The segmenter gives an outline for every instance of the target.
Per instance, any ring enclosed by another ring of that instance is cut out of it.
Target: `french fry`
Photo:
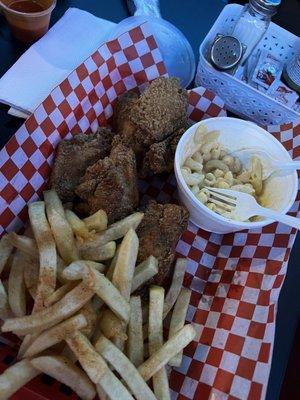
[[[27,254],[23,252],[24,274],[24,280],[25,286],[29,293],[32,298],[35,299],[37,290],[39,274],[39,262],[37,258],[33,258]]]
[[[85,373],[78,367],[71,362],[68,358],[60,356],[42,356],[35,358],[30,361],[32,365],[35,369],[44,373],[50,376],[64,384],[70,387],[81,399],[86,400],[93,400],[96,394],[96,392],[93,384]]]
[[[131,291],[132,293],[150,279],[157,274],[158,270],[158,261],[155,257],[151,256],[150,256],[144,261],[135,267],[134,276]]]
[[[182,288],[176,301],[173,311],[170,324],[169,333],[169,338],[173,337],[179,330],[183,328],[185,322],[187,311],[189,305],[191,294],[191,290],[184,288]],[[182,360],[182,351],[181,351],[169,361],[169,365],[180,367]]]
[[[139,372],[145,381],[147,381],[164,366],[168,363],[170,359],[174,357],[177,353],[187,346],[196,336],[196,332],[193,326],[190,324],[186,325],[179,331],[170,339],[156,352],[147,359],[138,369]]]
[[[95,341],[102,332],[108,339],[113,340],[117,337],[120,338],[121,342],[127,341],[128,337],[125,332],[126,330],[126,324],[119,319],[110,309],[106,309],[101,313],[98,323],[98,334],[95,335]],[[148,329],[148,325],[143,325],[143,331],[144,337],[148,337],[148,331],[145,335],[144,329]],[[148,319],[148,313],[147,316]]]
[[[127,232],[131,229],[135,230],[138,226],[143,218],[144,214],[140,212],[136,212],[121,220],[109,226],[105,231],[95,235],[92,241],[87,241],[82,243],[78,243],[80,251],[86,251],[96,249],[104,245],[109,242],[117,240],[125,236]]]
[[[115,268],[119,253],[120,246],[117,246],[115,254],[112,260],[111,261],[107,271],[106,274],[107,280],[108,278],[111,282]]]
[[[40,371],[36,370],[31,364],[28,360],[23,360],[7,368],[0,376],[0,399],[5,400],[10,399],[12,395],[24,385],[35,377],[40,374]]]
[[[120,319],[109,309],[105,309],[107,310],[104,310],[100,318],[99,324],[98,326],[99,330],[99,334],[102,332],[107,338],[113,340],[113,338],[118,337],[122,338],[123,342],[127,339],[126,330],[126,325],[120,321]]]
[[[99,272],[104,272],[106,267],[103,264],[85,260],[78,260],[74,262],[73,262],[65,268],[62,272],[62,276],[66,279],[71,280],[75,280],[83,278],[86,273],[87,273],[86,268],[87,266],[93,268]]]
[[[182,285],[187,264],[187,260],[182,258],[178,258],[176,261],[173,276],[171,285],[167,294],[165,298],[164,309],[163,314],[163,318],[165,318],[172,308],[173,307],[180,292]]]
[[[93,231],[100,232],[108,228],[107,227],[108,220],[106,212],[103,210],[98,210],[98,211],[90,216],[83,219],[83,220],[85,224],[88,229]]]
[[[16,245],[15,247],[23,252],[27,264],[28,256],[30,260],[31,259],[34,259],[31,261],[35,263],[35,265],[31,268],[38,268],[39,271],[39,256],[38,252],[37,247],[31,252],[30,251],[30,246],[26,251],[24,247]],[[56,265],[57,278],[60,283],[66,283],[66,282],[62,277],[62,272],[66,265],[59,255],[57,255],[57,267]],[[38,280],[38,273],[36,274],[35,272],[31,271],[27,273],[30,275],[27,278],[25,276],[25,284],[27,288],[26,278],[30,281],[32,277],[37,284]],[[35,245],[35,242],[30,238],[27,238],[33,242],[31,243]],[[24,236],[23,235],[22,240],[26,237]],[[22,235],[18,235],[19,237]]]
[[[134,272],[134,276],[132,281],[131,294],[155,275],[158,271],[158,262],[156,258],[151,256],[144,261],[135,267]],[[114,257],[112,260],[110,265],[107,271],[106,276],[109,280],[112,280],[113,275],[117,260],[119,249],[121,247],[118,247]]]
[[[79,257],[74,238],[72,229],[65,216],[65,212],[61,202],[57,194],[54,190],[44,191],[44,198],[48,220],[59,252],[63,260],[69,263],[78,259]]]
[[[148,345],[149,351],[150,356],[154,355],[163,345],[163,318],[164,296],[164,288],[156,286],[150,286],[149,311],[149,332],[148,337],[149,341]],[[156,372],[153,376],[153,386],[155,395],[158,400],[165,400],[170,399],[170,393],[166,369],[164,366]]]
[[[69,210],[65,210],[65,216],[68,222],[72,229],[74,234],[77,238],[88,239],[92,236],[87,226],[86,225],[73,211]]]
[[[19,359],[23,358],[25,352],[30,345],[35,339],[38,335],[39,334],[36,334],[32,335],[27,335],[24,337],[19,349],[17,357]],[[41,297],[37,296],[39,284],[39,282],[40,266],[38,264],[38,281],[34,280],[34,284],[35,282],[36,284],[35,290],[36,289],[34,300],[34,306],[32,312],[33,313],[37,311],[44,306]],[[36,263],[40,262],[39,258],[36,260],[34,255],[33,258],[29,255],[25,253],[24,252],[23,258],[24,256],[24,270],[26,267],[26,262],[31,264],[31,259]],[[32,238],[33,231],[32,233],[31,227],[28,227],[25,232],[26,234],[31,235],[28,237]],[[25,279],[24,277],[24,281],[25,283]],[[19,251],[21,250],[16,250]]]
[[[26,314],[26,296],[24,278],[24,274],[23,255],[18,249],[14,255],[9,276],[8,287],[8,298],[10,307],[12,311],[16,316],[21,317]]]
[[[45,213],[45,206],[44,202],[39,201],[29,204],[28,211],[31,224],[39,252],[40,267],[39,272],[39,280],[34,307],[34,311],[40,309],[44,304],[44,300],[54,292],[56,284],[56,276],[57,256],[55,243]]]
[[[141,298],[138,296],[132,296],[130,299],[130,317],[128,327],[128,332],[127,353],[130,360],[136,367],[142,364],[144,360],[144,342],[143,338],[142,317],[142,313]]]
[[[12,331],[18,334],[23,335],[39,332],[49,328],[74,314],[78,311],[91,299],[94,294],[94,291],[92,285],[86,282],[82,282],[69,292],[59,301],[50,307],[44,309],[31,315],[17,318],[7,319],[2,327],[2,331],[5,332]]]
[[[89,340],[91,338],[94,332],[97,319],[97,315],[92,304],[92,301],[91,301],[84,305],[80,311],[84,316],[87,322],[87,326],[80,330]]]
[[[78,331],[74,331],[71,335],[66,337],[65,339],[68,345],[73,352],[76,356],[79,362],[93,383],[97,384],[100,380],[101,376],[107,371],[108,367],[102,356],[98,354],[86,336]]]
[[[12,315],[13,315],[9,305],[7,293],[5,288],[0,278],[0,319],[5,320],[12,317]]]
[[[113,373],[110,369],[107,369],[100,379],[99,383],[97,385],[97,391],[100,397],[101,395],[102,397],[104,392],[107,395],[109,399],[126,400],[134,400],[127,389],[126,388],[121,382]]]
[[[97,271],[93,268],[90,268],[86,263],[85,268],[77,268],[77,275],[76,272],[75,265],[73,264],[70,269],[66,267],[63,273],[64,277],[68,279],[75,279],[75,280],[83,278],[84,280],[89,278],[93,283],[93,287],[95,294],[100,297],[117,316],[122,320],[127,322],[129,320],[130,308],[129,304],[124,298],[116,287],[102,274]]]
[[[13,249],[13,245],[12,245],[8,235],[6,234],[2,236],[2,237],[0,240],[0,274],[1,274],[4,268]]]
[[[79,330],[86,327],[88,323],[82,312],[64,321],[41,333],[30,345],[24,355],[24,357],[32,357],[63,340],[67,336],[71,334],[76,330]]]
[[[155,400],[155,396],[148,386],[144,381],[138,371],[135,367],[123,353],[109,340],[103,336],[101,336],[95,345],[96,350],[100,353],[105,360],[117,371],[126,383],[136,398],[138,400]]]
[[[138,252],[139,242],[138,238],[134,230],[130,229],[126,234],[123,239],[120,245],[119,254],[116,263],[113,275],[112,280],[113,285],[118,289],[125,300],[129,302],[132,285],[132,283],[135,267]],[[123,334],[119,336],[116,336],[113,340],[118,347],[122,349],[124,346]]]
[[[24,235],[19,235],[14,232],[12,232],[8,234],[8,239],[13,246],[32,257],[38,259],[39,257],[39,253],[36,242],[35,240],[31,238]]]
[[[173,307],[180,292],[182,285],[186,268],[187,263],[186,259],[178,258],[176,261],[173,275],[171,285],[167,294],[165,297],[165,300],[163,314],[163,320]],[[148,335],[148,324],[144,324],[143,329],[144,339],[146,339]],[[147,308],[143,307],[143,320],[145,320],[148,313]]]
[[[114,271],[112,279],[112,283],[117,287],[124,298],[129,302],[131,290],[135,267],[138,251],[139,243],[138,238],[134,230],[130,229],[126,234],[123,239],[121,244],[118,257]]]
[[[116,250],[116,243],[113,241],[110,242],[105,244],[101,247],[93,248],[85,250],[81,250],[80,254],[82,258],[86,260],[97,261],[104,261],[113,258]]]
[[[92,261],[86,260],[78,260],[77,262],[81,263],[85,263],[90,267],[94,268],[96,270],[101,273],[104,273],[106,271],[107,267],[107,266],[99,262]]]
[[[73,281],[72,282],[68,282],[60,287],[47,298],[44,303],[47,308],[63,298],[66,294],[74,288],[78,283]]]
[[[35,241],[31,237],[23,236],[15,236],[16,242],[22,243],[19,249],[18,246],[12,262],[15,267],[15,273],[19,274],[19,279],[15,279],[14,275],[10,275],[10,297],[12,304],[16,304],[12,307],[19,307],[19,313],[16,308],[13,316],[20,317],[26,315],[26,298],[25,287],[27,288],[32,298],[36,300],[38,286],[39,282],[40,266],[38,249]],[[29,335],[24,337],[20,345],[17,357],[19,359],[23,358],[23,355],[33,338]],[[38,307],[42,307],[42,298],[40,297],[34,303],[33,313]],[[32,233],[31,229],[27,227],[26,233]],[[20,264],[22,267],[22,275],[21,277]],[[28,253],[32,248],[32,254]],[[19,293],[16,296],[15,293]],[[13,272],[14,268],[12,268]]]
[[[33,263],[39,265],[37,265],[38,269],[38,273],[36,274],[38,278],[38,280],[34,279],[33,280],[33,284],[36,284],[35,288],[34,305],[32,312],[33,313],[37,311],[44,306],[43,305],[39,300],[39,297],[37,297],[38,288],[39,284],[39,278],[40,269],[39,262],[41,260],[35,258],[35,252],[33,257],[25,253],[23,253],[24,272],[26,267],[26,263],[29,264]],[[25,352],[30,345],[35,339],[38,335],[39,334],[36,334],[32,335],[27,335],[24,337],[19,349],[17,357],[19,359],[23,358]],[[29,238],[32,238],[33,234],[31,227],[29,225],[25,231],[26,234],[29,235]],[[24,278],[24,283],[25,281],[25,273],[23,274]],[[21,250],[16,250],[19,251]]]

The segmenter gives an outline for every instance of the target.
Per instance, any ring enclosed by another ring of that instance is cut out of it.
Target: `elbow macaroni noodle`
[[[223,208],[209,201],[210,195],[206,187],[211,187],[229,189],[247,193],[253,196],[257,199],[261,193],[263,188],[262,171],[262,165],[260,161],[257,157],[253,156],[250,170],[244,170],[239,159],[230,155],[226,149],[218,142],[219,133],[215,131],[207,133],[204,129],[199,130],[196,134],[194,141],[197,143],[196,150],[191,156],[187,158],[181,169],[183,177],[188,186],[199,201],[205,205],[210,209],[224,216],[230,217],[230,213]]]

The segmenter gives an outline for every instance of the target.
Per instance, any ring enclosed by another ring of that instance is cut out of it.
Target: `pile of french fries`
[[[8,281],[0,280],[0,317],[2,321],[2,331],[15,333],[22,341],[18,355],[18,361],[0,376],[0,400],[8,399],[17,390],[40,373],[45,373],[70,387],[81,399],[92,400],[97,392],[101,399],[135,399],[139,400],[170,399],[167,366],[180,366],[182,358],[182,350],[195,338],[195,331],[192,325],[184,325],[191,292],[182,286],[187,261],[183,259],[177,260],[171,285],[166,297],[164,287],[150,286],[149,304],[143,304],[140,297],[132,294],[158,272],[158,261],[152,256],[136,266],[139,244],[138,236],[135,231],[143,217],[143,213],[137,212],[107,227],[107,214],[101,210],[86,219],[81,219],[70,210],[65,209],[55,191],[44,191],[44,200],[31,203],[28,207],[30,224],[24,235],[10,233],[3,236],[0,242],[0,276],[8,276]],[[163,341],[163,319],[172,310],[168,341]],[[33,302],[32,312],[27,316],[28,301]],[[153,392],[147,383],[153,378]]]

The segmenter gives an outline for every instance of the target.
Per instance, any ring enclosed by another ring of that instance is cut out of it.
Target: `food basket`
[[[300,113],[280,103],[235,77],[223,72],[214,69],[208,61],[208,55],[210,47],[215,37],[218,33],[225,34],[230,34],[243,9],[242,5],[234,4],[226,5],[200,46],[199,62],[195,81],[197,85],[202,85],[212,90],[223,98],[226,104],[226,108],[241,117],[255,121],[263,125],[269,124],[281,124],[300,120]],[[270,51],[272,55],[286,63],[300,50],[300,39],[296,36],[286,30],[271,22],[269,28],[257,47],[259,49],[265,49]]]
[[[195,338],[184,351],[183,361],[181,367],[172,369],[170,376],[171,399],[209,400],[218,399],[261,400],[265,398],[272,357],[278,296],[285,277],[288,259],[296,234],[294,229],[275,223],[264,228],[223,235],[203,231],[190,222],[177,245],[177,255],[188,259],[183,285],[192,291],[186,322],[193,324],[197,333]],[[96,131],[99,126],[110,124],[116,98],[129,90],[141,91],[154,79],[167,73],[152,32],[146,23],[122,34],[115,40],[105,43],[79,66],[57,87],[50,94],[18,130],[0,152],[0,234],[21,228],[28,221],[27,204],[38,199],[46,186],[52,166],[55,149],[62,139],[68,139],[78,132]],[[42,374],[33,379],[12,396],[11,400],[75,400],[79,397],[67,387],[47,375]],[[211,91],[199,86],[189,92],[188,118],[195,123],[203,118],[226,115],[223,101]],[[174,173],[139,181],[141,203],[153,198],[161,203],[176,201],[176,187]],[[300,156],[299,148],[300,126],[289,125],[267,128],[286,148],[294,159]],[[15,335],[3,334],[0,338],[0,373],[15,363],[18,346]],[[296,216],[299,209],[299,198],[291,209]]]

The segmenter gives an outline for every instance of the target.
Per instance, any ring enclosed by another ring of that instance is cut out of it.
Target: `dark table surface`
[[[280,391],[300,314],[299,290],[300,286],[299,250],[300,246],[300,239],[298,235],[289,263],[288,273],[281,292],[278,309],[275,342],[272,365],[266,400],[274,400],[279,399]],[[225,0],[161,0],[161,7],[162,15],[184,32],[191,44],[195,53],[196,58],[198,58],[198,48],[205,35],[225,4]],[[51,25],[58,20],[69,7],[75,7],[83,9],[103,18],[117,22],[128,16],[128,12],[125,0],[57,0],[57,6],[52,15]],[[12,38],[4,17],[0,14],[0,75],[1,77],[26,49],[25,45]],[[300,32],[299,16],[300,10],[299,0],[282,0],[282,5],[278,15],[274,18],[275,22],[299,36]],[[8,115],[6,106],[0,104],[0,148],[4,145],[22,123],[22,121]]]

